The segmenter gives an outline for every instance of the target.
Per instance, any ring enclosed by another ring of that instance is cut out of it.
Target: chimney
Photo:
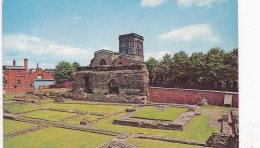
[[[36,71],[38,71],[39,68],[39,64],[37,63]]]
[[[25,58],[24,61],[24,66],[27,74],[28,72],[28,59]]]
[[[13,66],[16,66],[16,62],[14,58],[13,61]]]

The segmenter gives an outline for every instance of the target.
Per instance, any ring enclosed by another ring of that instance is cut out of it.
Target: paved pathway
[[[225,110],[219,109],[203,109],[201,112],[200,110],[201,114],[207,114],[211,115],[211,117],[209,123],[209,127],[214,127],[221,128],[221,122],[220,122],[222,118],[222,112]]]

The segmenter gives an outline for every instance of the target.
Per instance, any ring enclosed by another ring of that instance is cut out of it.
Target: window
[[[19,71],[17,71],[17,76],[21,76],[21,72]]]
[[[21,80],[17,80],[17,84],[21,84]]]
[[[5,80],[5,84],[7,84],[7,80]]]
[[[106,61],[103,59],[101,59],[99,63],[100,66],[107,65]]]
[[[8,74],[7,70],[6,72],[5,70],[4,75],[7,76]]]
[[[39,74],[38,77],[38,79],[42,79],[43,77],[43,75]]]
[[[119,85],[113,78],[113,81],[112,79],[108,85],[108,90],[109,94],[119,94]]]

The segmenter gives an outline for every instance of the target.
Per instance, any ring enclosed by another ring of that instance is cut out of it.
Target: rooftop
[[[3,69],[21,69],[21,70],[26,68],[23,66],[3,66]]]

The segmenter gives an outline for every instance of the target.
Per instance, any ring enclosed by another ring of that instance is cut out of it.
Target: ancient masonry
[[[76,94],[75,99],[90,100],[94,101],[111,102],[138,103],[143,103],[149,100],[148,93],[149,95],[148,87],[149,79],[148,72],[144,63],[143,52],[143,37],[134,33],[119,36],[119,53],[103,49],[95,52],[94,57],[91,61],[90,65],[85,67],[78,67],[76,72],[73,74],[74,80],[73,87],[73,91]]]

